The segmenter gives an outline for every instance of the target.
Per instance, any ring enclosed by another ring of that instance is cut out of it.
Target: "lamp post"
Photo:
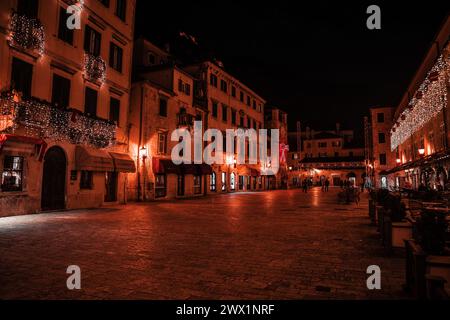
[[[146,169],[145,162],[148,156],[147,148],[144,145],[139,151],[139,156],[142,160],[142,166],[143,184],[142,197],[144,202],[146,199],[146,192],[145,194],[146,186],[145,176],[146,178]]]

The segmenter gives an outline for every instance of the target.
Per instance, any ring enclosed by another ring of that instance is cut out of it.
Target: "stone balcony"
[[[84,59],[84,70],[85,78],[91,81],[98,82],[102,84],[106,81],[106,64],[105,60],[101,57],[86,53]]]
[[[28,50],[34,50],[40,55],[44,54],[45,46],[45,35],[44,28],[42,24],[38,19],[29,17],[18,13],[13,11],[10,16],[9,37],[9,42],[10,46]]]
[[[58,141],[66,141],[73,144],[87,145],[98,148],[104,148],[114,144],[116,137],[116,125],[106,120],[87,116],[78,110],[72,109],[61,109],[54,106],[47,102],[34,99],[19,101],[11,95],[2,95],[0,98],[0,133],[15,133],[20,130],[21,134],[36,137]]]

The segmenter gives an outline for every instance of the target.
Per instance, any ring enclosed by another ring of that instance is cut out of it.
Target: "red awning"
[[[179,174],[180,172],[180,167],[176,165],[171,161],[173,160],[168,159],[152,158],[152,164],[153,172],[156,174]]]
[[[0,154],[7,146],[11,145],[12,150],[16,146],[20,144],[31,145],[39,146],[37,152],[39,161],[42,161],[45,151],[47,147],[47,143],[42,139],[24,136],[20,136],[11,134],[0,134]]]
[[[260,172],[256,169],[251,169],[251,176],[256,177],[260,176]]]
[[[108,154],[110,154],[113,160],[114,166],[116,172],[132,173],[136,173],[136,168],[135,163],[128,154],[124,154],[120,153],[111,152]]]
[[[75,153],[75,166],[76,170],[81,171],[108,172],[114,172],[114,165],[113,160],[109,153],[103,150],[92,148],[85,147],[81,146],[76,146]]]

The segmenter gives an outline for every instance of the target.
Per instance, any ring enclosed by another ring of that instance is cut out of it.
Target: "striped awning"
[[[111,152],[108,154],[110,154],[113,160],[114,166],[114,170],[117,172],[132,173],[136,172],[136,168],[135,163],[129,155],[127,154],[117,153]]]
[[[113,159],[108,152],[103,150],[85,147],[77,146],[75,153],[75,166],[76,170],[81,171],[107,172],[111,172],[115,171]]]

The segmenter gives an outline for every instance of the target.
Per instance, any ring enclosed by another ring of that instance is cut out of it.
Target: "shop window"
[[[2,180],[1,190],[4,192],[22,191],[23,185],[22,186],[23,176],[23,157],[13,156],[5,156],[3,165]]]
[[[236,187],[235,183],[236,183],[235,179],[236,177],[235,173],[231,173],[230,178],[230,189],[231,191],[235,191]]]
[[[239,176],[238,181],[239,181],[239,185],[238,183],[239,190],[243,190],[244,186],[244,176]]]
[[[210,190],[211,192],[215,192],[216,190],[216,174],[214,171],[210,176]]]
[[[194,194],[201,194],[202,192],[201,184],[202,176],[200,175],[194,175]]]
[[[247,184],[246,188],[247,190],[251,190],[251,176],[247,176]]]
[[[92,189],[93,187],[93,172],[91,171],[81,171],[80,184],[80,189]]]
[[[221,180],[222,186],[221,185],[221,189],[224,193],[226,190],[226,173],[224,172],[222,172]]]
[[[156,179],[155,184],[155,197],[157,198],[161,198],[166,196],[166,176],[163,174],[157,174],[155,178]]]

